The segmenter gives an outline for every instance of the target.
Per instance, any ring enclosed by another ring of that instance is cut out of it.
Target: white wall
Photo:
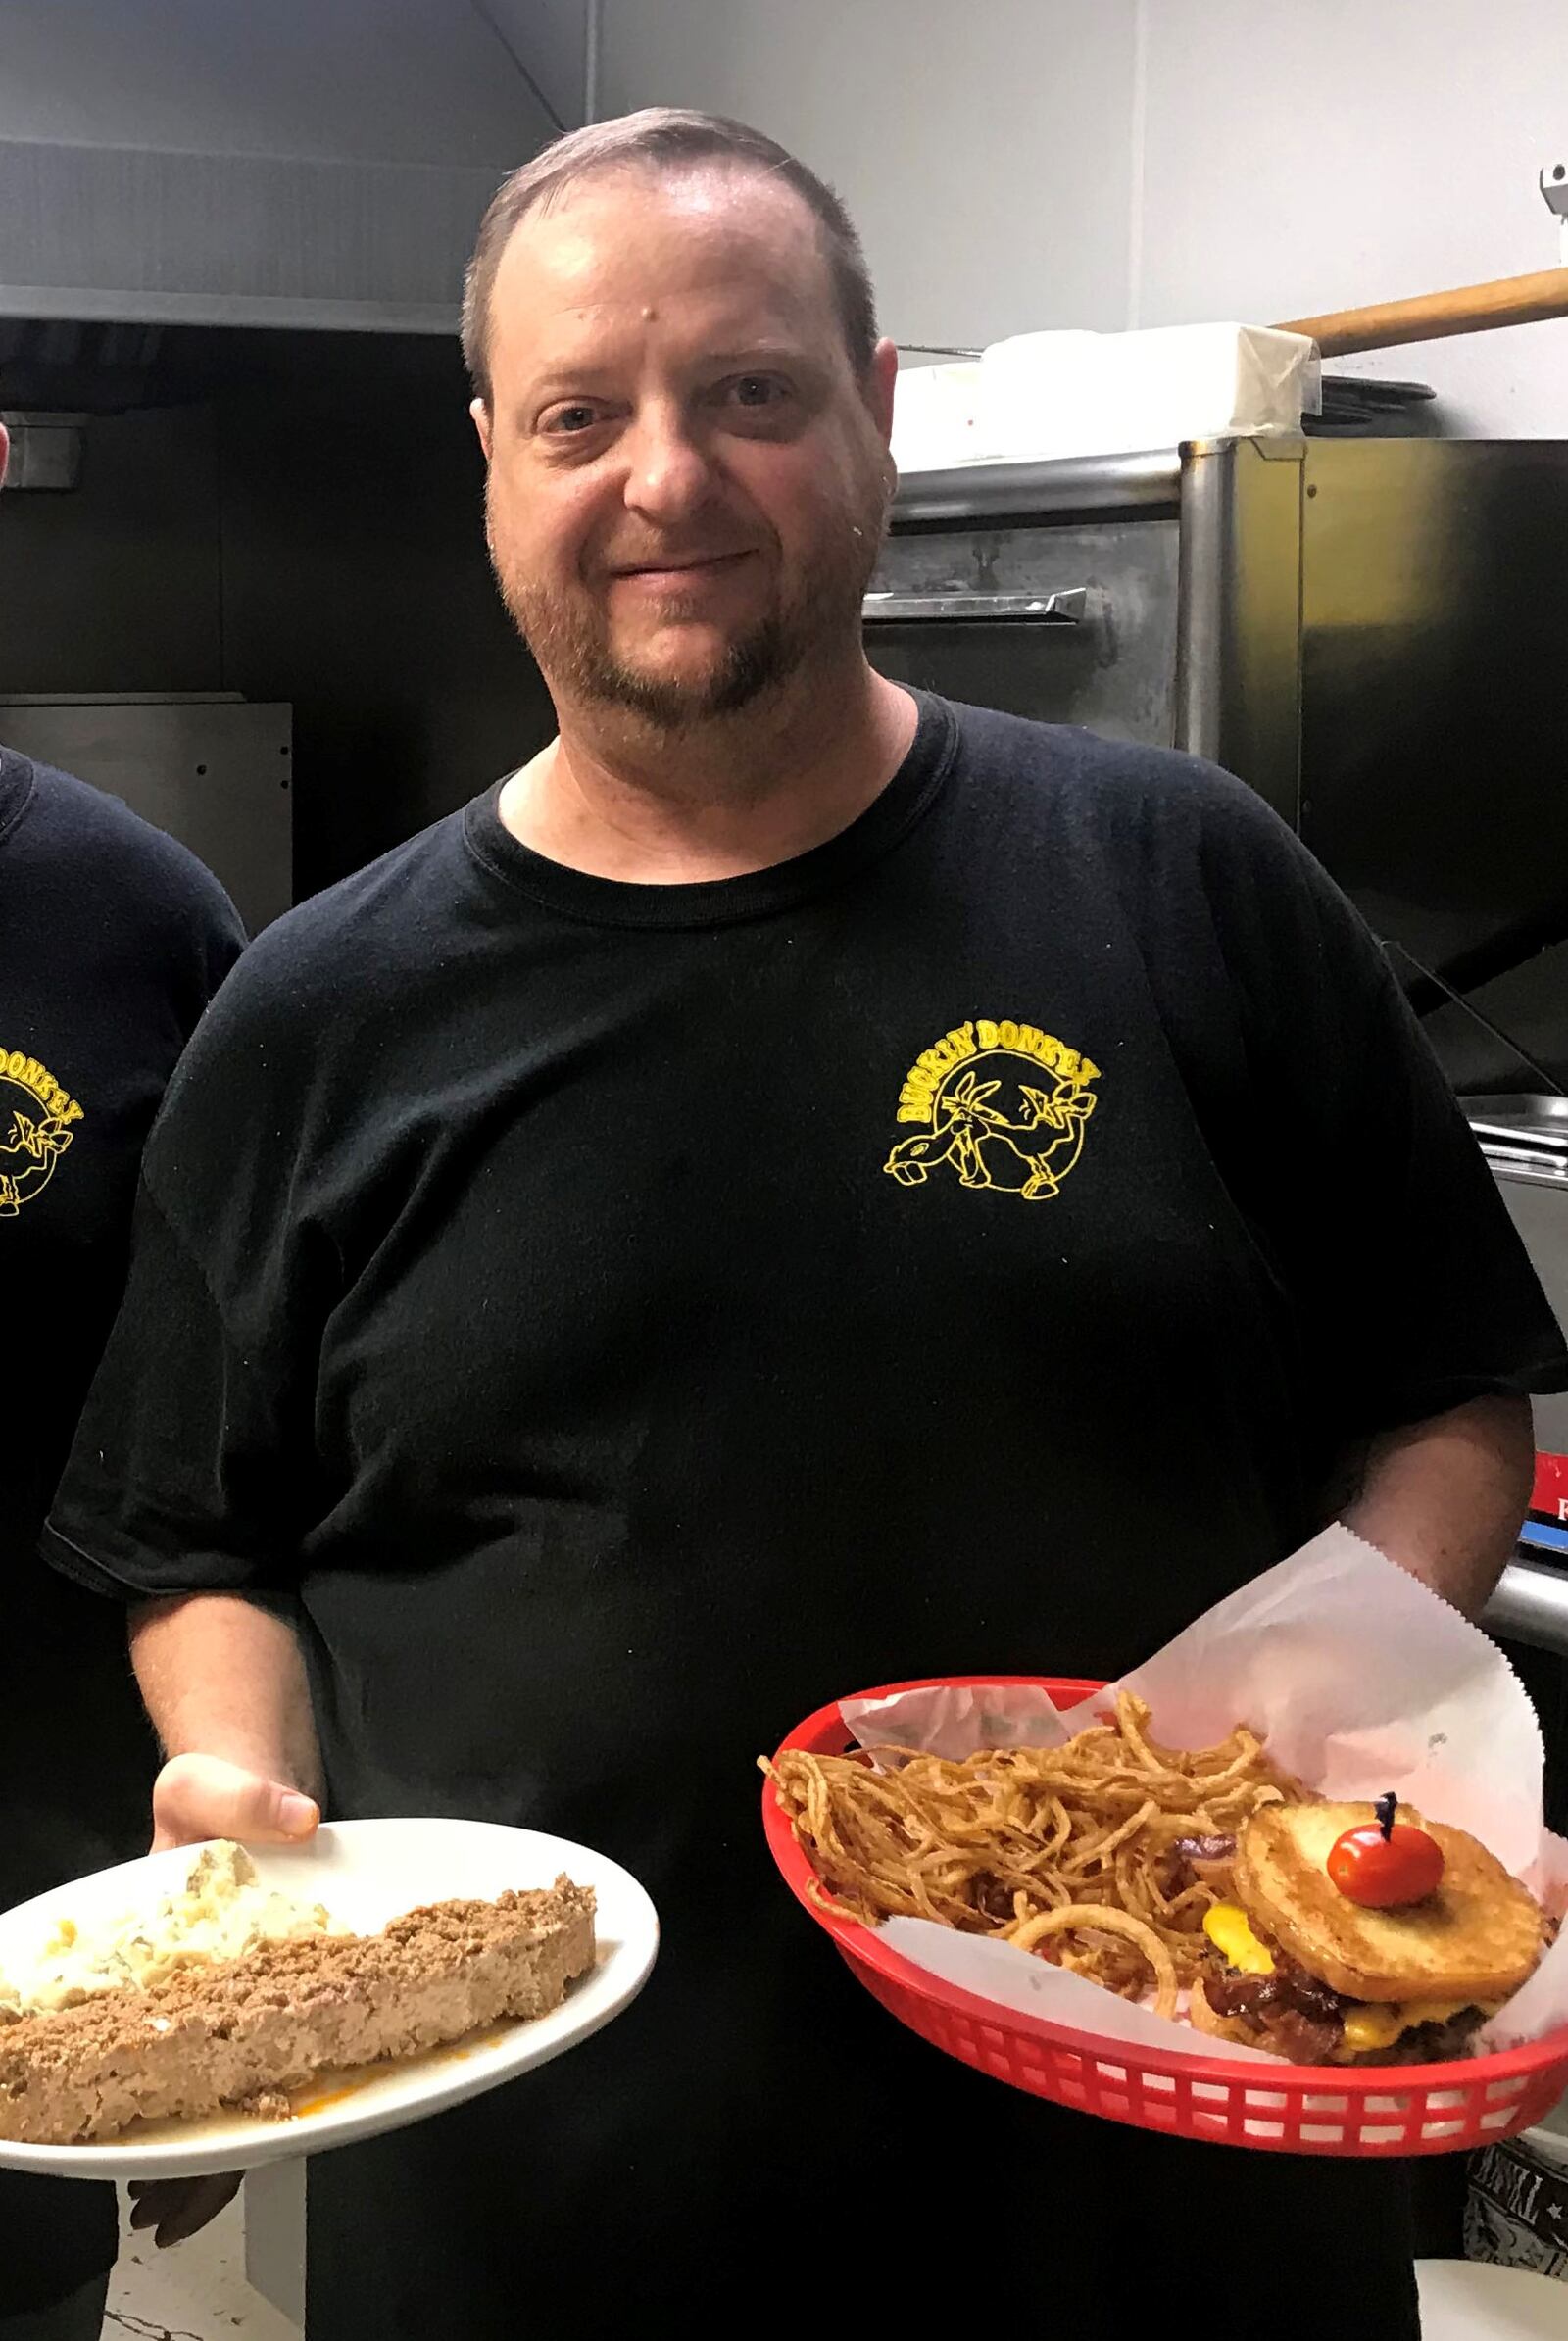
[[[1545,0],[1312,0],[1278,7],[1250,0],[1148,0],[1148,89],[1141,322],[1161,323],[1201,313],[1281,318],[1554,266],[1558,259],[1557,226],[1536,188],[1540,166],[1568,156],[1568,10]],[[1479,435],[1568,436],[1568,319],[1347,360],[1341,369],[1427,380],[1441,391],[1449,428]]]
[[[885,328],[906,344],[978,343],[1020,324],[1060,320],[1108,329],[1124,322],[1131,170],[1129,93],[1134,52],[1136,0],[604,0],[600,114],[655,103],[690,104],[751,120],[789,146],[837,186],[858,223],[875,275]]]
[[[736,113],[776,134],[838,186],[861,224],[888,331],[907,342],[968,345],[1042,324],[1117,327],[1234,316],[1262,322],[1556,265],[1558,232],[1535,186],[1540,165],[1568,157],[1568,8],[1541,0],[604,0],[601,113],[664,101]],[[1425,379],[1440,390],[1446,428],[1481,435],[1568,435],[1568,320],[1347,360],[1343,370]]]

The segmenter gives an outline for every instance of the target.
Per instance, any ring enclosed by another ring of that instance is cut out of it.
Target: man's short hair
[[[857,374],[864,374],[875,349],[877,333],[873,292],[858,235],[839,196],[807,167],[765,134],[727,118],[682,109],[651,108],[564,133],[506,178],[486,210],[466,277],[461,329],[464,355],[476,395],[490,405],[489,354],[491,297],[502,253],[515,227],[530,212],[547,210],[569,186],[598,171],[621,166],[672,171],[704,161],[726,161],[775,177],[793,189],[812,212],[821,234],[847,348]]]

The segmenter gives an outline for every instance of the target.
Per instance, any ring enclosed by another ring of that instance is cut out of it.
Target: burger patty
[[[1476,2005],[1459,2011],[1453,2018],[1442,2023],[1426,2023],[1411,2027],[1388,2048],[1365,2052],[1348,2061],[1359,2064],[1413,2065],[1441,2062],[1468,2054],[1470,2038],[1486,2020],[1486,2012]]]
[[[1271,1945],[1275,1966],[1271,1974],[1255,1975],[1227,1970],[1203,1980],[1204,1997],[1215,2014],[1240,2019],[1257,2028],[1260,2044],[1295,2062],[1315,2064],[1333,2062],[1343,2043],[1345,1999]]]
[[[1256,1975],[1227,1969],[1203,1980],[1204,1997],[1216,2014],[1236,2018],[1257,2028],[1257,2044],[1295,2063],[1322,2064],[1340,2062],[1395,2066],[1441,2062],[1464,2054],[1468,2039],[1486,2019],[1480,2007],[1464,2008],[1448,2020],[1415,2024],[1388,2046],[1342,2058],[1346,2011],[1358,2003],[1338,1993],[1271,1944],[1275,1972]]]

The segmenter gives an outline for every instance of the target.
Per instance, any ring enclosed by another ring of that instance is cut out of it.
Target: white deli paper
[[[1543,1829],[1543,1742],[1532,1705],[1502,1652],[1456,1611],[1345,1529],[1336,1527],[1200,1617],[1159,1652],[1064,1718],[1037,1686],[956,1686],[842,1702],[843,1719],[862,1747],[897,1744],[958,1759],[989,1745],[1059,1745],[1127,1688],[1149,1702],[1155,1738],[1169,1747],[1201,1747],[1223,1740],[1240,1722],[1265,1736],[1271,1757],[1330,1799],[1371,1800],[1391,1789],[1425,1814],[1470,1830],[1559,1916],[1568,1911],[1568,1844]],[[1262,2063],[1279,2072],[1279,2061],[1256,2049],[1218,2043],[1007,1943],[898,1917],[880,1927],[881,1939],[922,1968],[1004,2007],[1105,2037],[1194,2055]],[[1526,1984],[1475,2037],[1478,2048],[1512,2047],[1568,2024],[1568,1926]]]

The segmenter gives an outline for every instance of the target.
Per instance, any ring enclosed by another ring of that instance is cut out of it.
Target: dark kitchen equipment
[[[1302,415],[1302,432],[1307,437],[1348,433],[1385,436],[1425,433],[1432,429],[1431,410],[1437,394],[1430,385],[1417,382],[1324,372],[1321,377],[1321,410],[1315,415]]]
[[[1568,1316],[1568,1274],[1553,1265],[1562,1231],[1541,1217],[1541,1199],[1568,1214],[1568,1190],[1542,1184],[1541,1165],[1568,1102],[1544,1094],[1568,1084],[1568,698],[1559,646],[1568,625],[1568,443],[1306,438],[1192,442],[1180,449],[1086,461],[966,466],[906,479],[865,610],[868,655],[886,674],[965,700],[1211,756],[1256,788],[1326,864],[1379,934],[1457,1090],[1482,1101],[1506,1134],[1494,1166],[1544,1282]],[[1568,1647],[1568,1548],[1533,1555],[1544,1581],[1518,1579],[1512,1631]],[[1547,1400],[1540,1439],[1568,1439]],[[1510,1175],[1519,1155],[1535,1168],[1529,1182]]]
[[[865,610],[870,657],[888,675],[1042,719],[1084,723],[1110,736],[1186,748],[1218,760],[1256,788],[1315,852],[1390,946],[1407,991],[1461,1094],[1568,1088],[1568,686],[1558,647],[1568,626],[1568,442],[1388,439],[1195,441],[1178,450],[1090,460],[962,466],[906,478]]]

